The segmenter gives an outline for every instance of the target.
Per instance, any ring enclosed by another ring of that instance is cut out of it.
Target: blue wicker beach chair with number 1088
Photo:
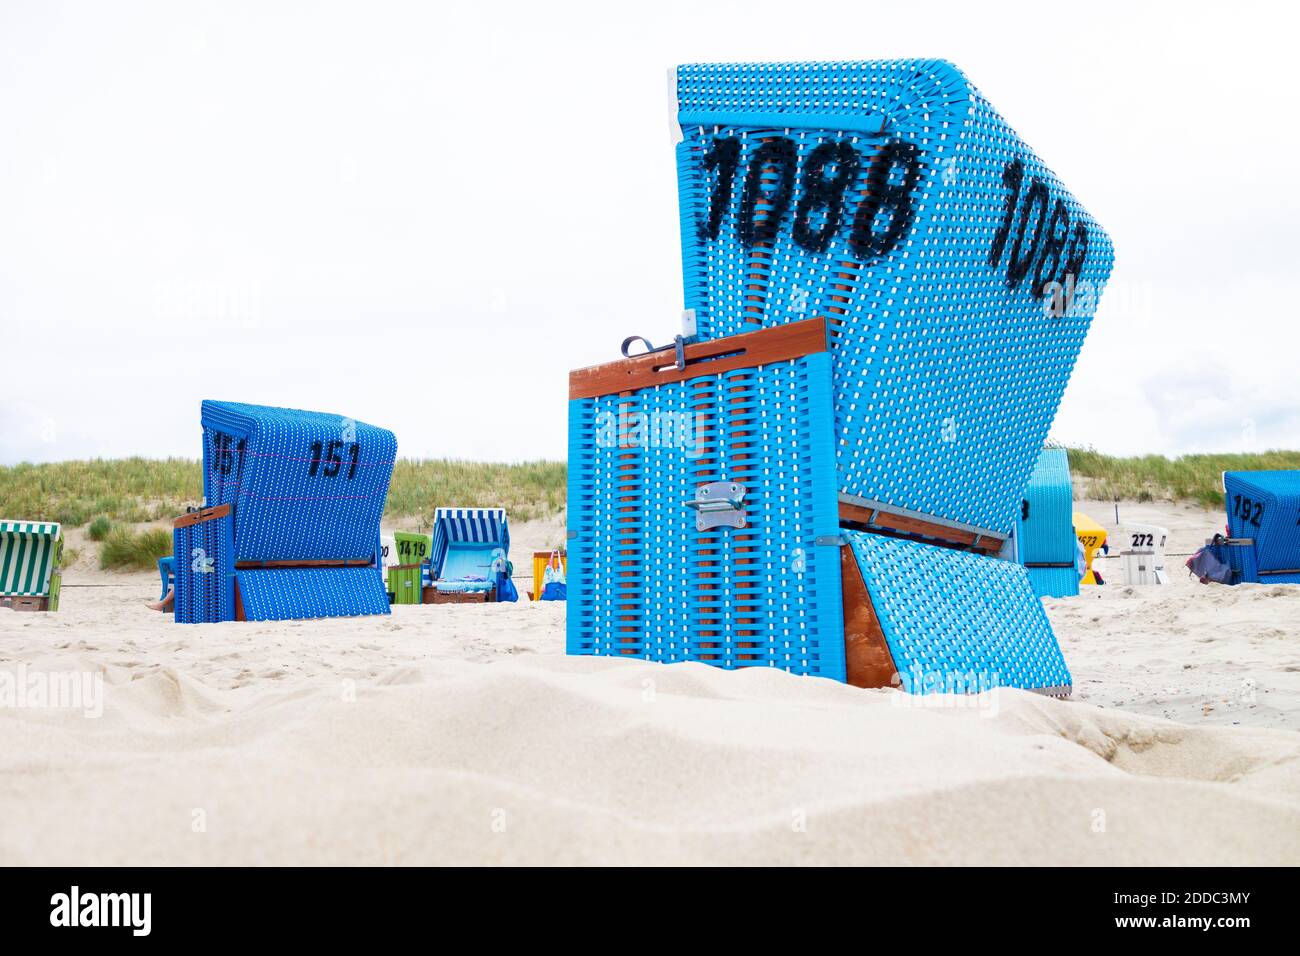
[[[723,667],[773,667],[870,686],[897,684],[912,692],[1007,685],[1068,694],[1069,672],[1023,566],[1003,560],[1025,490],[1114,260],[1107,234],[956,67],[939,59],[826,63],[693,64],[676,69],[672,84],[685,297],[682,333],[673,347],[570,375],[569,653],[626,655],[661,661],[699,660]],[[693,441],[663,441],[664,423]]]
[[[185,623],[306,618],[390,613],[381,567],[380,524],[397,448],[393,432],[338,415],[227,402],[203,401],[202,412],[205,508],[174,521],[175,620]]]

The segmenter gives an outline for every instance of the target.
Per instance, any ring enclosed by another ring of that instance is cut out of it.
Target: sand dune
[[[1177,578],[1166,590],[1114,588],[1049,605],[1076,680],[1076,699],[1062,702],[1012,690],[971,698],[913,698],[766,671],[727,673],[704,667],[563,657],[563,605],[399,607],[387,618],[180,628],[140,606],[157,585],[151,577],[84,574],[82,583],[116,585],[67,589],[58,615],[0,613],[0,669],[86,672],[103,678],[102,717],[70,709],[0,708],[0,864],[319,863],[1300,863],[1300,735],[1291,730],[1300,714],[1300,587],[1201,587]],[[1201,533],[1212,516],[1188,511],[1186,535]]]

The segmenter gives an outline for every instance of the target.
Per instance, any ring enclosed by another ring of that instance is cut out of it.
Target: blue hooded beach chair
[[[942,60],[692,65],[675,71],[675,128],[685,305],[681,334],[671,344],[570,374],[568,651],[662,661],[701,661],[726,668],[761,667],[926,693],[952,683],[929,672],[962,673],[961,687],[1014,686],[1067,694],[1070,677],[1024,567],[1004,559],[1023,496],[1114,261],[1108,235],[958,69]]]
[[[272,620],[390,613],[381,567],[380,524],[397,448],[393,432],[339,415],[226,402],[203,401],[202,412],[205,507],[174,521],[175,619],[189,623],[237,620]]]
[[[1226,472],[1223,476],[1229,536],[1223,547],[1233,574],[1233,583],[1300,583],[1300,470],[1274,470],[1270,471]]]
[[[484,602],[505,598],[513,586],[505,588],[510,538],[506,512],[499,508],[437,508],[433,524],[433,541],[430,565],[433,603]]]
[[[1044,448],[1024,492],[1016,526],[1016,546],[1019,560],[1026,568],[1035,593],[1039,597],[1068,597],[1078,595],[1080,577],[1077,566],[1079,544],[1073,527],[1073,493],[1067,451],[1061,448]]]

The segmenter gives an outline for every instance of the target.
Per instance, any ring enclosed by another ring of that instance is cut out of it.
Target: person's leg
[[[156,611],[165,612],[173,610],[174,602],[174,588],[170,588],[167,592],[165,596],[161,601],[148,603],[147,607],[152,610]]]

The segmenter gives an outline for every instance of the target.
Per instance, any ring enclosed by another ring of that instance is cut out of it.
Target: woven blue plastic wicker
[[[1073,498],[1067,451],[1057,448],[1047,448],[1042,451],[1024,492],[1017,525],[1017,548],[1020,561],[1028,570],[1037,596],[1067,597],[1079,594],[1079,576],[1076,569],[1077,540],[1073,525]]]
[[[1068,568],[1060,567],[1038,567],[1026,568],[1031,585],[1036,596],[1057,598],[1075,596],[1080,593],[1080,575],[1074,566]]]
[[[1072,679],[1041,603],[1033,592],[1024,568],[1015,563],[920,543],[857,532],[846,532],[905,691],[913,693],[950,692],[966,693],[1002,686],[1067,693]]]
[[[223,516],[173,528],[174,581],[173,619],[178,623],[213,623],[235,619],[233,518],[228,512]]]
[[[374,554],[397,446],[393,432],[338,415],[206,400],[201,406],[204,435],[204,489],[208,506],[235,503],[235,545],[239,560],[357,560]]]
[[[822,352],[801,358],[707,374],[608,396],[570,400],[567,653],[619,655],[661,662],[699,661],[723,668],[766,667],[845,680],[842,610],[837,523],[829,354]],[[743,527],[700,528],[707,514],[686,504],[700,501],[700,488],[715,483],[743,486]]]
[[[869,62],[688,65],[677,70],[678,119],[683,137],[677,148],[686,308],[695,312],[698,337],[715,338],[820,315],[833,323],[834,401],[840,492],[1007,534],[1114,261],[1109,237],[955,66],[937,59]]]
[[[186,570],[188,585],[180,585],[181,565],[177,564],[177,621],[234,620],[238,605],[250,620],[389,613],[385,587],[378,569],[358,567],[282,567],[242,570],[246,565],[261,563],[377,562],[382,514],[396,453],[394,433],[340,415],[206,400],[201,406],[204,441],[204,489],[208,507],[232,506],[230,538],[220,553],[224,579],[219,600],[206,595],[207,582]],[[178,528],[176,542],[178,561],[183,564],[186,555]],[[193,603],[181,604],[184,587],[195,588]],[[231,582],[239,562],[237,604]]]
[[[246,621],[260,621],[384,614],[390,611],[381,571],[373,567],[339,568],[300,568],[244,569],[237,572],[240,595]]]
[[[1232,547],[1233,566],[1242,581],[1268,583],[1295,583],[1300,580],[1300,470],[1278,471],[1228,472],[1224,474],[1225,498],[1230,538],[1251,539],[1254,547]]]

